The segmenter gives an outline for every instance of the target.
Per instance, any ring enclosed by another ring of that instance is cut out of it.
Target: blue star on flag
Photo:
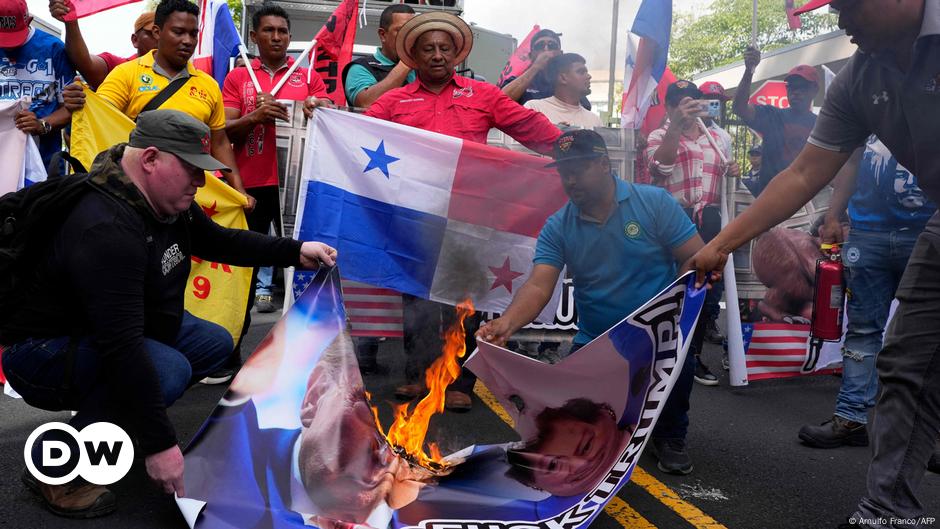
[[[293,286],[292,284],[293,289],[294,299],[299,299],[303,293],[313,280],[315,273],[309,272],[296,271],[294,275]]]
[[[365,147],[361,147],[364,152],[369,156],[370,160],[363,172],[365,173],[373,169],[380,169],[386,178],[390,178],[388,167],[388,165],[399,160],[400,159],[389,155],[385,152],[384,141],[383,139],[375,150],[371,150]]]

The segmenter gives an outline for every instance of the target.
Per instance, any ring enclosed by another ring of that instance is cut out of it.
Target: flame
[[[379,432],[384,436],[385,435],[384,428],[382,427],[377,406],[371,404],[372,402],[372,395],[369,391],[364,391],[367,401],[370,405],[371,410],[373,414],[374,419]]]
[[[444,411],[446,388],[458,378],[461,369],[458,360],[466,354],[464,320],[475,312],[470,298],[457,305],[457,321],[444,332],[444,345],[442,353],[426,371],[424,379],[429,393],[409,411],[407,402],[395,408],[395,419],[388,431],[387,438],[391,445],[405,452],[419,464],[426,467],[444,466],[441,452],[435,444],[429,443],[430,455],[424,452],[425,440],[431,417]]]

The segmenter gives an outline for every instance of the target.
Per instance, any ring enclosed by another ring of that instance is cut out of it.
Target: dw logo
[[[24,459],[30,473],[38,480],[49,485],[61,485],[69,482],[79,476],[91,483],[99,485],[109,485],[119,480],[127,474],[132,465],[134,457],[134,449],[130,438],[124,430],[115,424],[104,422],[93,423],[78,431],[67,423],[53,422],[42,425],[34,430],[27,439],[24,449]],[[33,449],[36,442],[41,443],[39,449],[40,459],[38,467],[33,457]]]

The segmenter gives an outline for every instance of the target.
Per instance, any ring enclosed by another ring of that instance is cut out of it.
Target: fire
[[[429,445],[430,455],[424,451],[425,440],[431,417],[444,411],[446,388],[458,378],[461,369],[458,360],[466,354],[464,320],[475,312],[471,300],[468,299],[457,305],[457,321],[445,331],[443,352],[426,371],[424,379],[429,393],[410,412],[406,403],[395,408],[395,419],[388,431],[387,438],[390,445],[404,452],[420,465],[431,468],[444,466],[440,450],[433,442]]]

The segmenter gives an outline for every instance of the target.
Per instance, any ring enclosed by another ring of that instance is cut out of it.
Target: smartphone
[[[721,112],[721,105],[720,101],[716,100],[698,100],[702,110],[703,117],[708,117],[714,119],[719,119]]]

